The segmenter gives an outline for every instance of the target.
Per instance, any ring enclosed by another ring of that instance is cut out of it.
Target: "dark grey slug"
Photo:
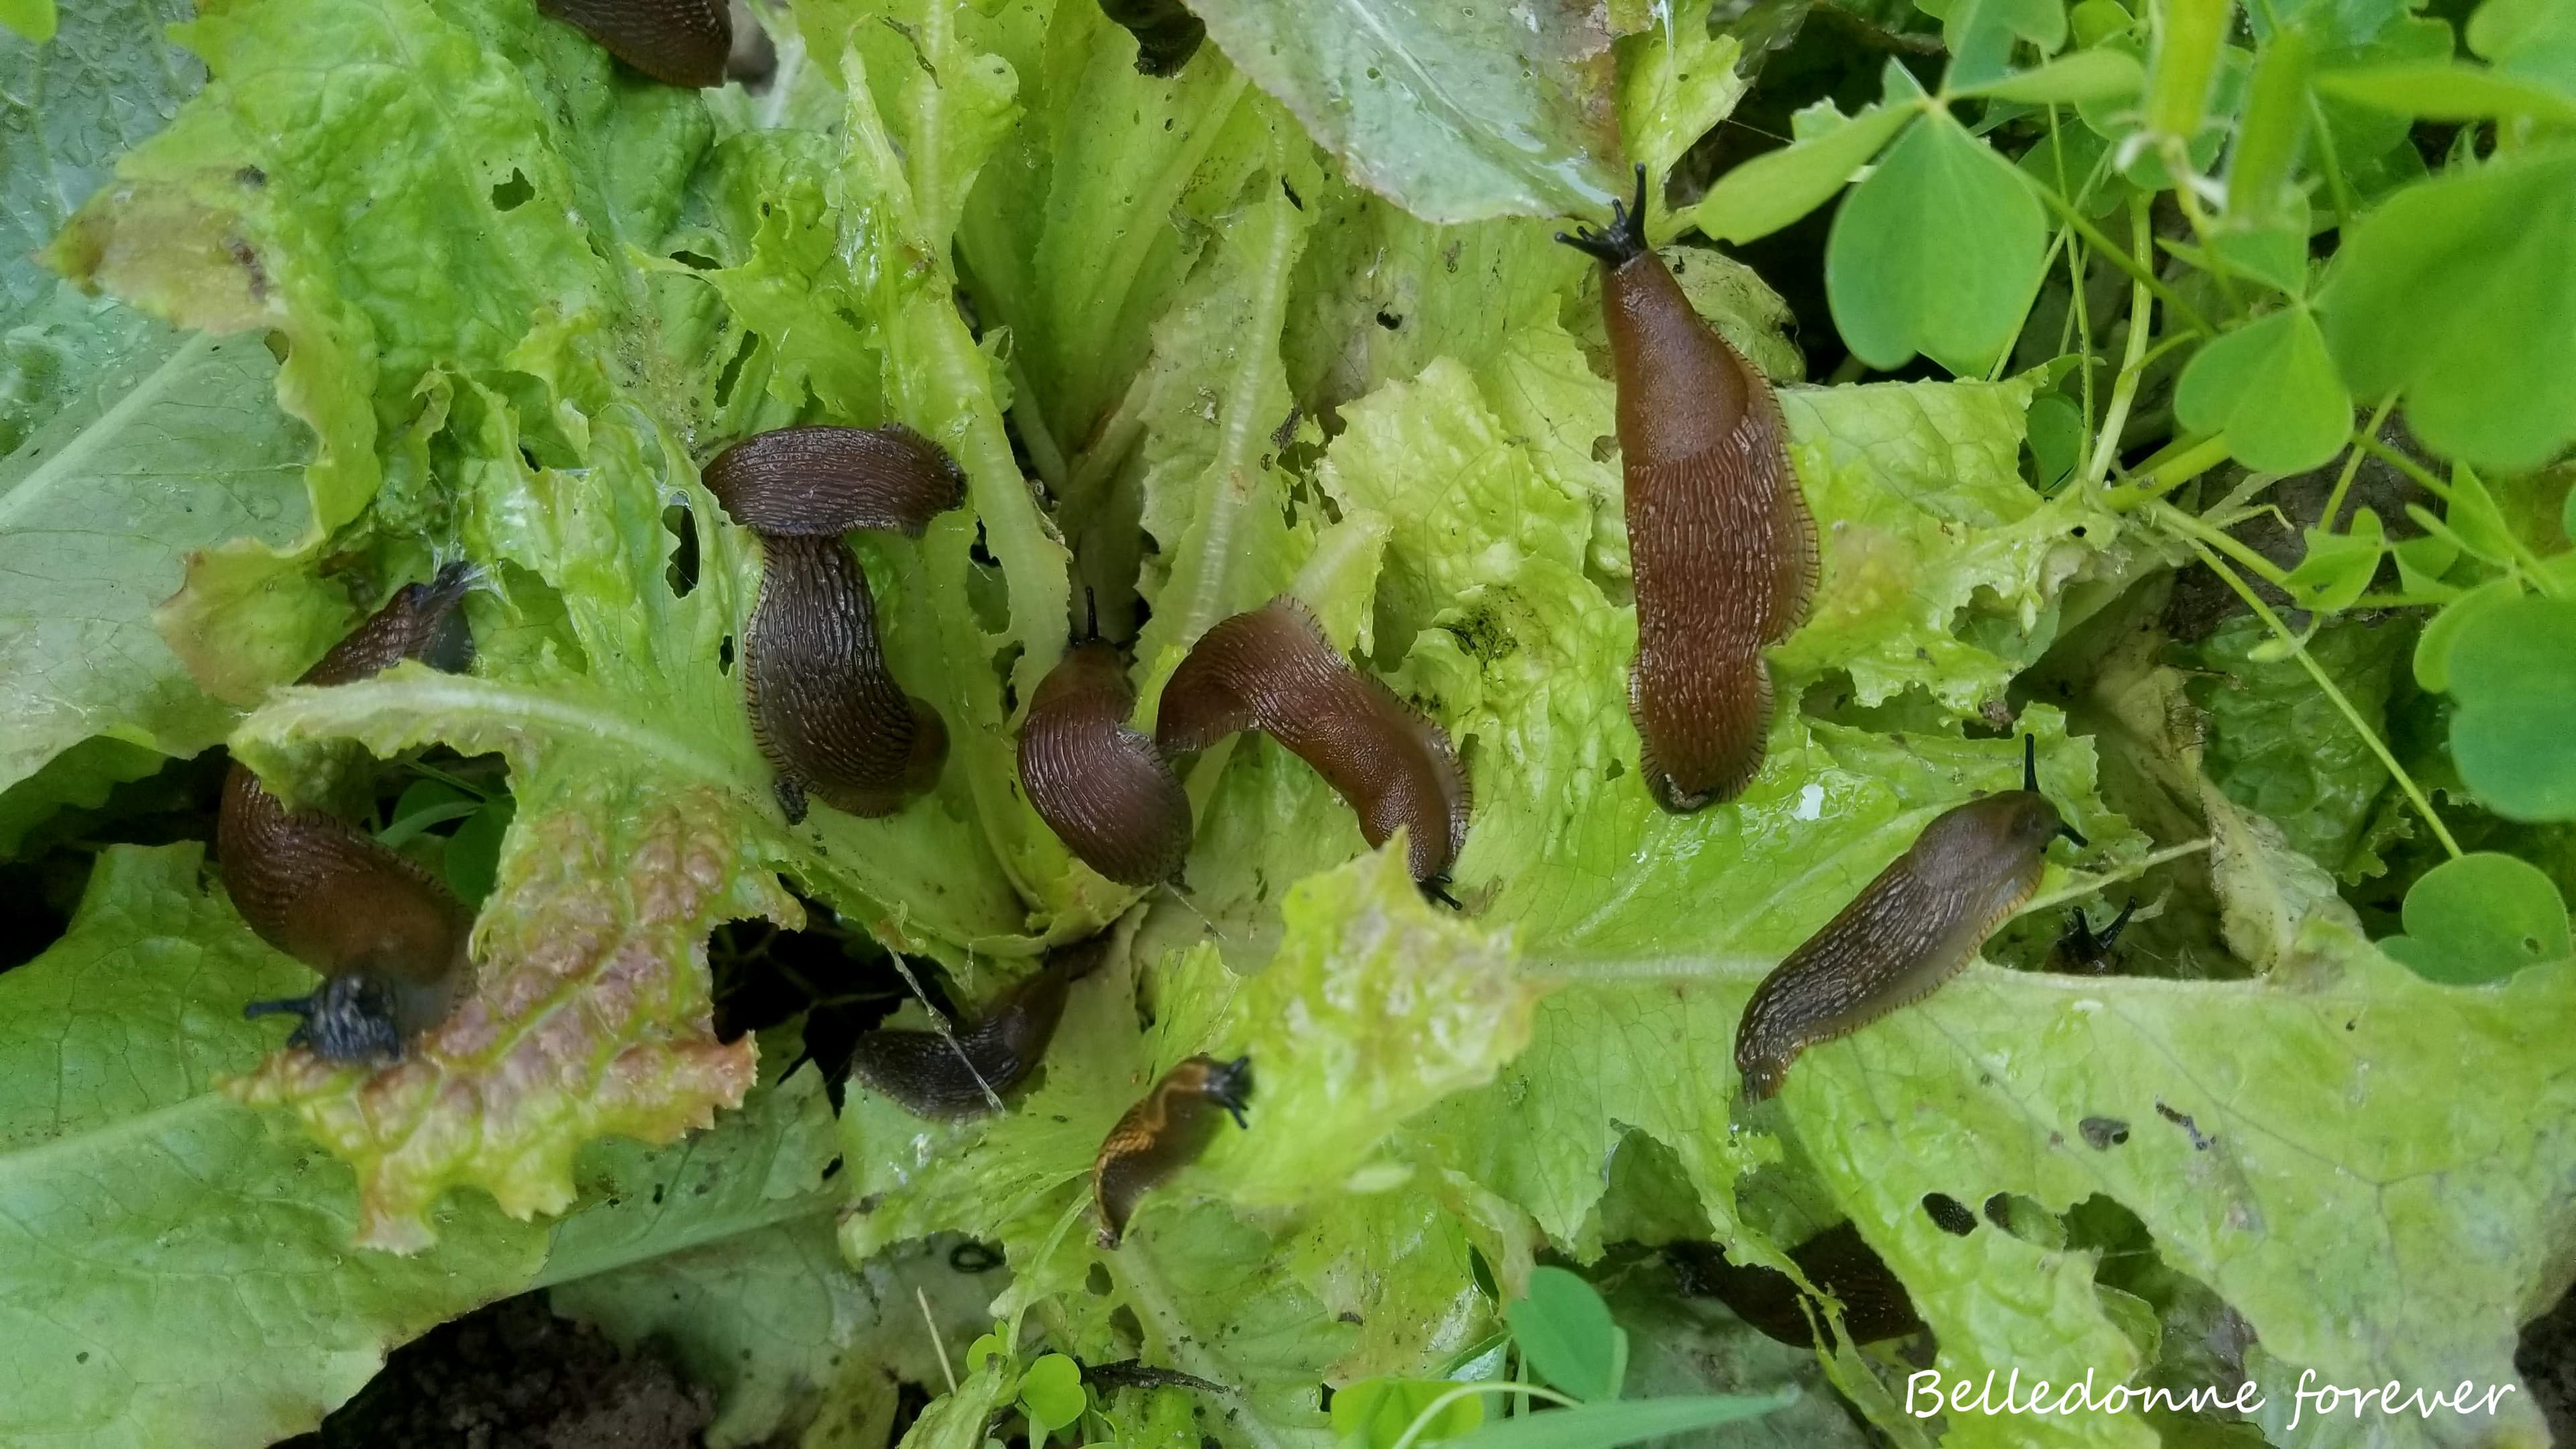
[[[1837,915],[1763,979],[1749,999],[1736,1036],[1735,1055],[1747,1100],[1759,1102],[1777,1093],[1792,1063],[1806,1047],[1848,1034],[1932,992],[1961,970],[1982,943],[2030,899],[2042,875],[2046,846],[2058,836],[2086,844],[2037,787],[2034,738],[2025,736],[2025,787],[1969,801],[1936,817],[1910,846]]]
[[[778,430],[738,442],[705,465],[702,481],[734,520],[761,536],[765,561],[760,594],[744,640],[745,681],[756,742],[777,772],[776,795],[790,824],[803,821],[809,794],[853,815],[892,814],[936,781],[948,753],[945,725],[927,703],[904,692],[886,665],[866,577],[840,536],[853,529],[887,529],[918,538],[933,517],[964,502],[964,475],[942,449],[910,429],[895,425],[871,430],[819,426]]]
[[[851,1048],[850,1069],[864,1084],[916,1116],[931,1119],[965,1118],[992,1111],[994,1102],[1020,1085],[1040,1063],[1062,1016],[1070,986],[1102,963],[1109,940],[1105,935],[1052,951],[1039,970],[1002,991],[975,1020],[958,1024],[948,1033],[908,1029],[882,1029],[861,1034]]]

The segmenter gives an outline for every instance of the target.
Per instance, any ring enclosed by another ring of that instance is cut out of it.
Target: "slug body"
[[[413,862],[324,810],[288,810],[237,762],[227,774],[219,808],[217,852],[226,889],[241,916],[263,940],[325,975],[325,983],[309,997],[252,1003],[245,1014],[293,1013],[305,1018],[288,1040],[335,1062],[398,1058],[410,1037],[444,1019],[465,988],[471,916],[446,887]],[[362,679],[407,658],[460,669],[471,646],[456,606],[472,579],[467,569],[450,565],[432,584],[408,586],[301,677],[306,685],[334,685]]]
[[[1748,1100],[1758,1102],[1776,1094],[1796,1056],[1810,1045],[1841,1037],[1930,993],[1957,973],[1990,935],[2027,902],[2040,882],[2048,843],[2059,835],[2084,843],[2037,787],[2026,753],[2027,788],[1977,798],[1937,816],[1911,845],[1836,916],[1763,979],[1749,999],[1736,1036],[1735,1056]]]
[[[1155,740],[1128,726],[1136,697],[1116,648],[1095,639],[1074,645],[1033,693],[1019,747],[1019,769],[1031,805],[1080,860],[1108,879],[1144,888],[1172,880],[1179,871],[1194,836],[1190,805],[1177,776]]]
[[[1150,76],[1167,77],[1175,74],[1193,57],[1205,39],[1205,24],[1178,0],[1099,0],[1107,17],[1129,31],[1138,45],[1137,71]]]
[[[949,1033],[888,1028],[860,1034],[850,1053],[851,1074],[913,1115],[934,1120],[966,1119],[992,1110],[996,1100],[1022,1083],[1039,1064],[1061,1019],[1070,985],[1094,969],[1103,957],[1098,944],[1088,943],[1055,951],[1038,971],[1005,989],[978,1019]]]
[[[964,501],[963,476],[942,449],[899,425],[888,429],[800,428],[760,435],[729,448],[705,467],[704,482],[730,516],[761,536],[765,561],[760,592],[744,641],[744,674],[755,738],[778,774],[778,797],[790,824],[802,822],[808,793],[855,816],[886,816],[935,783],[948,750],[944,723],[928,704],[905,693],[886,666],[866,577],[840,536],[853,528],[887,529],[918,538],[932,517]]]
[[[1196,1055],[1178,1064],[1123,1116],[1102,1143],[1093,1168],[1094,1194],[1102,1223],[1097,1239],[1103,1248],[1117,1248],[1134,1208],[1143,1195],[1204,1152],[1227,1115],[1241,1128],[1253,1085],[1248,1056],[1224,1064],[1206,1055]]]
[[[1604,309],[1616,374],[1616,414],[1639,636],[1630,678],[1630,709],[1642,742],[1642,772],[1651,795],[1669,812],[1691,812],[1738,795],[1760,770],[1771,712],[1772,687],[1763,649],[1785,640],[1805,617],[1819,572],[1816,527],[1787,460],[1781,411],[1767,379],[1700,317],[1644,235],[1645,177],[1641,166],[1636,211],[1615,207],[1611,231],[1559,237],[1605,262]]]
[[[734,47],[733,20],[727,0],[538,0],[541,12],[574,25],[620,60],[653,79],[675,86],[698,88],[722,85]]]
[[[1810,1283],[1840,1301],[1844,1325],[1856,1343],[1865,1343],[1907,1336],[1924,1328],[1900,1279],[1848,1221],[1817,1234],[1791,1251],[1790,1256]],[[1817,1329],[1824,1326],[1821,1311],[1811,1325],[1797,1281],[1777,1269],[1732,1263],[1717,1244],[1675,1243],[1665,1249],[1687,1293],[1718,1298],[1747,1323],[1777,1341],[1805,1348],[1817,1344]]]
[[[1363,836],[1373,848],[1384,844],[1399,826],[1408,827],[1408,867],[1417,882],[1443,882],[1464,841],[1470,808],[1469,790],[1447,735],[1438,725],[1410,709],[1380,682],[1354,668],[1328,641],[1312,615],[1300,601],[1284,595],[1257,609],[1228,618],[1207,631],[1168,682],[1159,704],[1157,740],[1167,752],[1197,751],[1243,729],[1261,729],[1316,769],[1356,812]]]

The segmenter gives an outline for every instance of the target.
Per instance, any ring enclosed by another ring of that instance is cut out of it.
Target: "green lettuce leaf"
[[[540,1282],[554,1311],[597,1325],[623,1346],[655,1342],[674,1354],[693,1380],[716,1387],[722,1397],[707,1442],[718,1445],[757,1443],[807,1423],[835,1423],[852,1443],[882,1443],[895,1415],[899,1384],[941,1385],[941,1354],[953,1357],[991,1322],[986,1304],[1006,1276],[981,1277],[951,1268],[948,1240],[912,1245],[855,1270],[841,1260],[833,1217],[841,1198],[833,1182],[840,1142],[815,1073],[760,1087],[723,1128],[680,1147],[655,1151],[624,1143],[599,1144],[580,1163],[586,1205],[556,1227]]]
[[[79,9],[51,42],[0,47],[0,91],[10,96],[11,124],[0,131],[0,494],[0,758],[1,789],[88,736],[106,733],[171,754],[192,754],[223,736],[233,712],[204,694],[153,628],[153,609],[180,587],[185,554],[245,534],[281,543],[305,532],[300,466],[311,446],[270,400],[276,364],[251,338],[186,337],[116,302],[88,297],[40,269],[33,256],[107,175],[115,156],[159,128],[202,80],[203,69],[159,34],[188,7],[131,1]]]
[[[273,1127],[217,1089],[221,1078],[255,1067],[275,1032],[240,1018],[241,1001],[301,992],[306,973],[255,939],[203,880],[203,847],[193,843],[154,848],[115,846],[101,854],[71,929],[42,956],[0,976],[0,1232],[0,1321],[0,1436],[15,1442],[263,1444],[307,1429],[374,1375],[389,1347],[527,1283],[544,1257],[544,1234],[472,1201],[442,1207],[440,1250],[414,1259],[348,1251],[361,1212],[348,1170]]]
[[[1501,6],[1429,7],[1388,15],[1379,0],[1336,0],[1319,5],[1276,0],[1205,0],[1195,8],[1216,48],[1295,114],[1322,146],[1341,159],[1355,182],[1436,223],[1597,211],[1630,190],[1609,159],[1616,154],[1610,39],[1597,13],[1564,8],[1522,12]]]
[[[2205,760],[2208,775],[2235,803],[2268,817],[2282,829],[2290,846],[2348,879],[2376,872],[2380,863],[2361,839],[2374,811],[2392,789],[2385,767],[2295,660],[2256,658],[2252,652],[2271,636],[2258,620],[2239,615],[2196,647],[2201,674],[2192,695],[2208,713],[2210,728]],[[2306,649],[2375,729],[2386,730],[2389,702],[2417,632],[2402,621],[2339,621],[2320,628]]]

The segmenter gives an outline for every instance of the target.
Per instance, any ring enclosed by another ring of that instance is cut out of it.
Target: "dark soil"
[[[2514,1365],[2545,1417],[2555,1445],[2576,1445],[2576,1288],[2572,1288],[2552,1309],[2522,1327]]]
[[[509,1299],[447,1324],[395,1352],[377,1379],[324,1421],[320,1431],[283,1442],[281,1449],[650,1449],[694,1449],[715,1411],[715,1394],[649,1353],[626,1354],[593,1329],[553,1315],[542,1293]]]

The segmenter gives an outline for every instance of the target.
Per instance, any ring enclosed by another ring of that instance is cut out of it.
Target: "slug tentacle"
[[[1648,172],[1643,163],[1635,165],[1635,196],[1633,207],[1613,199],[1611,226],[1600,232],[1579,225],[1570,233],[1556,232],[1555,239],[1613,267],[1626,263],[1650,249],[1644,228],[1648,205]]]
[[[578,27],[620,60],[656,80],[676,86],[699,88],[721,85],[726,77],[728,60],[734,49],[733,20],[727,0],[539,0],[540,11]]]
[[[1778,1091],[1792,1063],[1806,1047],[1848,1034],[1935,991],[1968,963],[1982,943],[2029,900],[2039,884],[2050,840],[2071,833],[2054,805],[2033,789],[2020,789],[1971,800],[1936,817],[1913,843],[1837,915],[1764,978],[1748,1001],[1737,1033],[1735,1055],[1748,1101],[1763,1101]]]
[[[1408,828],[1408,867],[1417,882],[1443,882],[1463,843],[1471,807],[1470,791],[1446,732],[1396,698],[1380,681],[1356,669],[1331,645],[1310,611],[1293,597],[1281,596],[1263,607],[1225,619],[1205,633],[1167,683],[1160,701],[1156,740],[1174,754],[1200,750],[1237,731],[1260,728],[1310,765],[1355,809],[1364,839],[1380,847],[1401,827]]]
[[[936,782],[949,747],[944,722],[927,703],[904,692],[886,665],[867,579],[840,536],[853,528],[882,528],[918,537],[935,515],[963,503],[964,476],[944,451],[908,428],[895,425],[875,430],[817,427],[782,430],[737,442],[706,465],[704,482],[732,518],[760,536],[763,550],[763,581],[744,640],[744,677],[755,740],[778,774],[776,797],[790,825],[803,821],[809,796],[860,817],[889,815]]]
[[[1617,378],[1616,413],[1639,631],[1630,695],[1647,787],[1661,806],[1678,814],[1735,797],[1759,772],[1770,722],[1772,691],[1763,650],[1784,641],[1807,616],[1820,571],[1816,527],[1787,460],[1784,420],[1769,382],[1695,311],[1660,257],[1644,244],[1642,167],[1637,212],[1615,207],[1611,234],[1578,233],[1561,239],[1605,261],[1604,308]]]
[[[1248,1055],[1223,1064],[1209,1055],[1195,1055],[1178,1064],[1118,1121],[1101,1145],[1093,1167],[1094,1194],[1101,1221],[1098,1238],[1101,1247],[1116,1249],[1137,1203],[1144,1194],[1203,1153],[1227,1116],[1242,1129],[1254,1082]]]
[[[2116,963],[2114,953],[2117,943],[2130,922],[2138,904],[2133,895],[2107,926],[2095,931],[2082,908],[2070,909],[2068,926],[2052,951],[2052,968],[2078,974],[2105,975],[2113,973]]]
[[[444,1019],[468,984],[467,953],[472,917],[447,888],[414,862],[326,811],[309,808],[290,811],[238,762],[227,773],[218,813],[217,856],[226,891],[246,923],[265,941],[325,975],[324,983],[308,997],[250,1003],[246,1016],[292,1013],[304,1018],[287,1040],[336,1062],[397,1058],[411,1037]],[[475,579],[471,569],[450,564],[430,584],[409,586],[330,650],[299,682],[323,686],[355,682],[410,657],[460,669],[472,651],[457,604]]]
[[[1080,860],[1107,878],[1129,886],[1143,887],[1169,882],[1178,875],[1194,836],[1188,797],[1157,741],[1128,725],[1137,698],[1116,648],[1096,639],[1074,644],[1032,695],[1019,745],[1018,764],[1030,804]]]

